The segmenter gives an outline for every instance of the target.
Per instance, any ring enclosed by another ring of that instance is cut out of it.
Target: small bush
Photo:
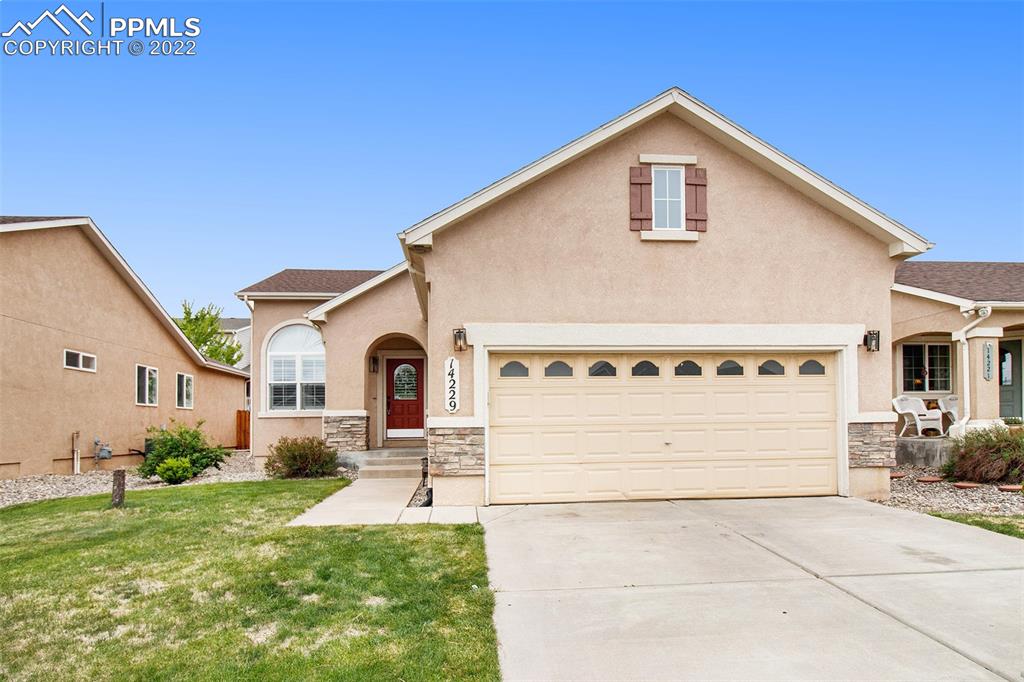
[[[139,468],[139,475],[146,477],[157,475],[159,466],[165,461],[172,458],[185,458],[189,463],[194,476],[211,466],[219,469],[227,454],[226,450],[209,444],[206,435],[202,430],[202,420],[193,428],[183,424],[174,425],[169,429],[154,427],[148,429],[152,446],[144,461]]]
[[[337,452],[328,446],[324,439],[317,437],[283,437],[269,448],[269,454],[265,467],[268,474],[277,478],[309,478],[331,476],[338,472]]]
[[[1009,426],[1021,426],[1024,422],[1020,417],[1007,417],[1002,419],[1004,423]]]
[[[1015,433],[1003,426],[997,425],[986,429],[972,430],[953,440],[953,454],[949,464],[943,469],[946,474],[958,479],[984,483],[1004,482],[1021,483],[1024,478],[1024,433]]]
[[[166,483],[173,485],[179,484],[190,479],[195,475],[193,467],[189,459],[182,457],[172,457],[163,461],[156,469],[156,475]]]

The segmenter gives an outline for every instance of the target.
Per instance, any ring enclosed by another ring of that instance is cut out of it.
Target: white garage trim
[[[459,418],[463,426],[484,427],[484,476],[485,504],[490,504],[489,417],[488,413],[489,357],[490,352],[542,351],[589,351],[612,350],[624,352],[657,350],[712,351],[725,349],[836,352],[838,369],[837,378],[838,423],[837,428],[837,486],[840,495],[849,495],[848,448],[848,423],[857,419],[859,413],[857,351],[866,329],[864,324],[778,325],[713,324],[705,325],[466,323],[467,339],[474,349],[474,417]],[[455,426],[442,417],[429,420],[432,427]]]

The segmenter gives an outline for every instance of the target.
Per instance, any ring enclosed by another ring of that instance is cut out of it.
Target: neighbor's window
[[[136,404],[143,406],[157,406],[158,402],[158,368],[141,365],[136,365]]]
[[[951,391],[951,357],[949,344],[903,344],[902,349],[903,375],[903,391],[910,392],[941,391]]]
[[[92,372],[96,372],[96,356],[91,354],[79,351],[64,349],[64,368]]]
[[[325,355],[322,337],[317,329],[309,325],[296,324],[284,327],[275,333],[268,344],[267,360],[268,378],[268,406],[270,410],[322,410],[325,405]]]
[[[529,370],[526,365],[518,361],[509,361],[502,366],[499,371],[499,377],[529,377]]]
[[[194,377],[188,374],[176,373],[176,407],[183,409],[192,409],[194,401]]]
[[[652,185],[654,214],[653,229],[681,229],[683,225],[683,168],[669,168],[654,167],[653,172],[653,181]]]

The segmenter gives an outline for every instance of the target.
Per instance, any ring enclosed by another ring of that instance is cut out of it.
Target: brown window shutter
[[[685,177],[685,186],[686,230],[690,231],[707,232],[707,174],[705,168],[698,168],[691,166],[686,166]]]
[[[650,166],[630,167],[630,231],[652,230],[652,209],[652,175]]]

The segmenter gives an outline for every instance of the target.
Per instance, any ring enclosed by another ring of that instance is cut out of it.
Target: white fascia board
[[[962,310],[969,310],[975,307],[977,303],[971,300],[922,288],[896,283],[891,286],[891,291],[924,298],[935,301],[957,306]]]
[[[974,304],[980,307],[990,307],[994,309],[1004,309],[1009,310],[1020,309],[1024,309],[1024,301],[979,301]]]
[[[86,217],[79,218],[69,218],[54,220],[45,220],[13,223],[0,225],[0,233],[64,227],[83,226],[88,226],[92,224],[90,219]]]
[[[241,300],[252,300],[269,299],[292,300],[329,299],[338,295],[338,292],[258,292],[240,291],[235,293],[235,296]]]
[[[886,216],[755,136],[678,88],[673,88],[623,115],[407,229],[401,234],[410,245],[488,205],[499,198],[532,182],[635,126],[665,111],[671,111],[715,139],[739,151],[743,156],[876,237],[888,242],[893,238],[904,245],[901,249],[902,255],[922,253],[934,245],[925,238]]]
[[[337,296],[326,302],[306,312],[305,315],[309,320],[322,321],[326,320],[326,313],[363,294],[405,272],[408,268],[408,263],[403,261],[387,270],[354,288]]]

